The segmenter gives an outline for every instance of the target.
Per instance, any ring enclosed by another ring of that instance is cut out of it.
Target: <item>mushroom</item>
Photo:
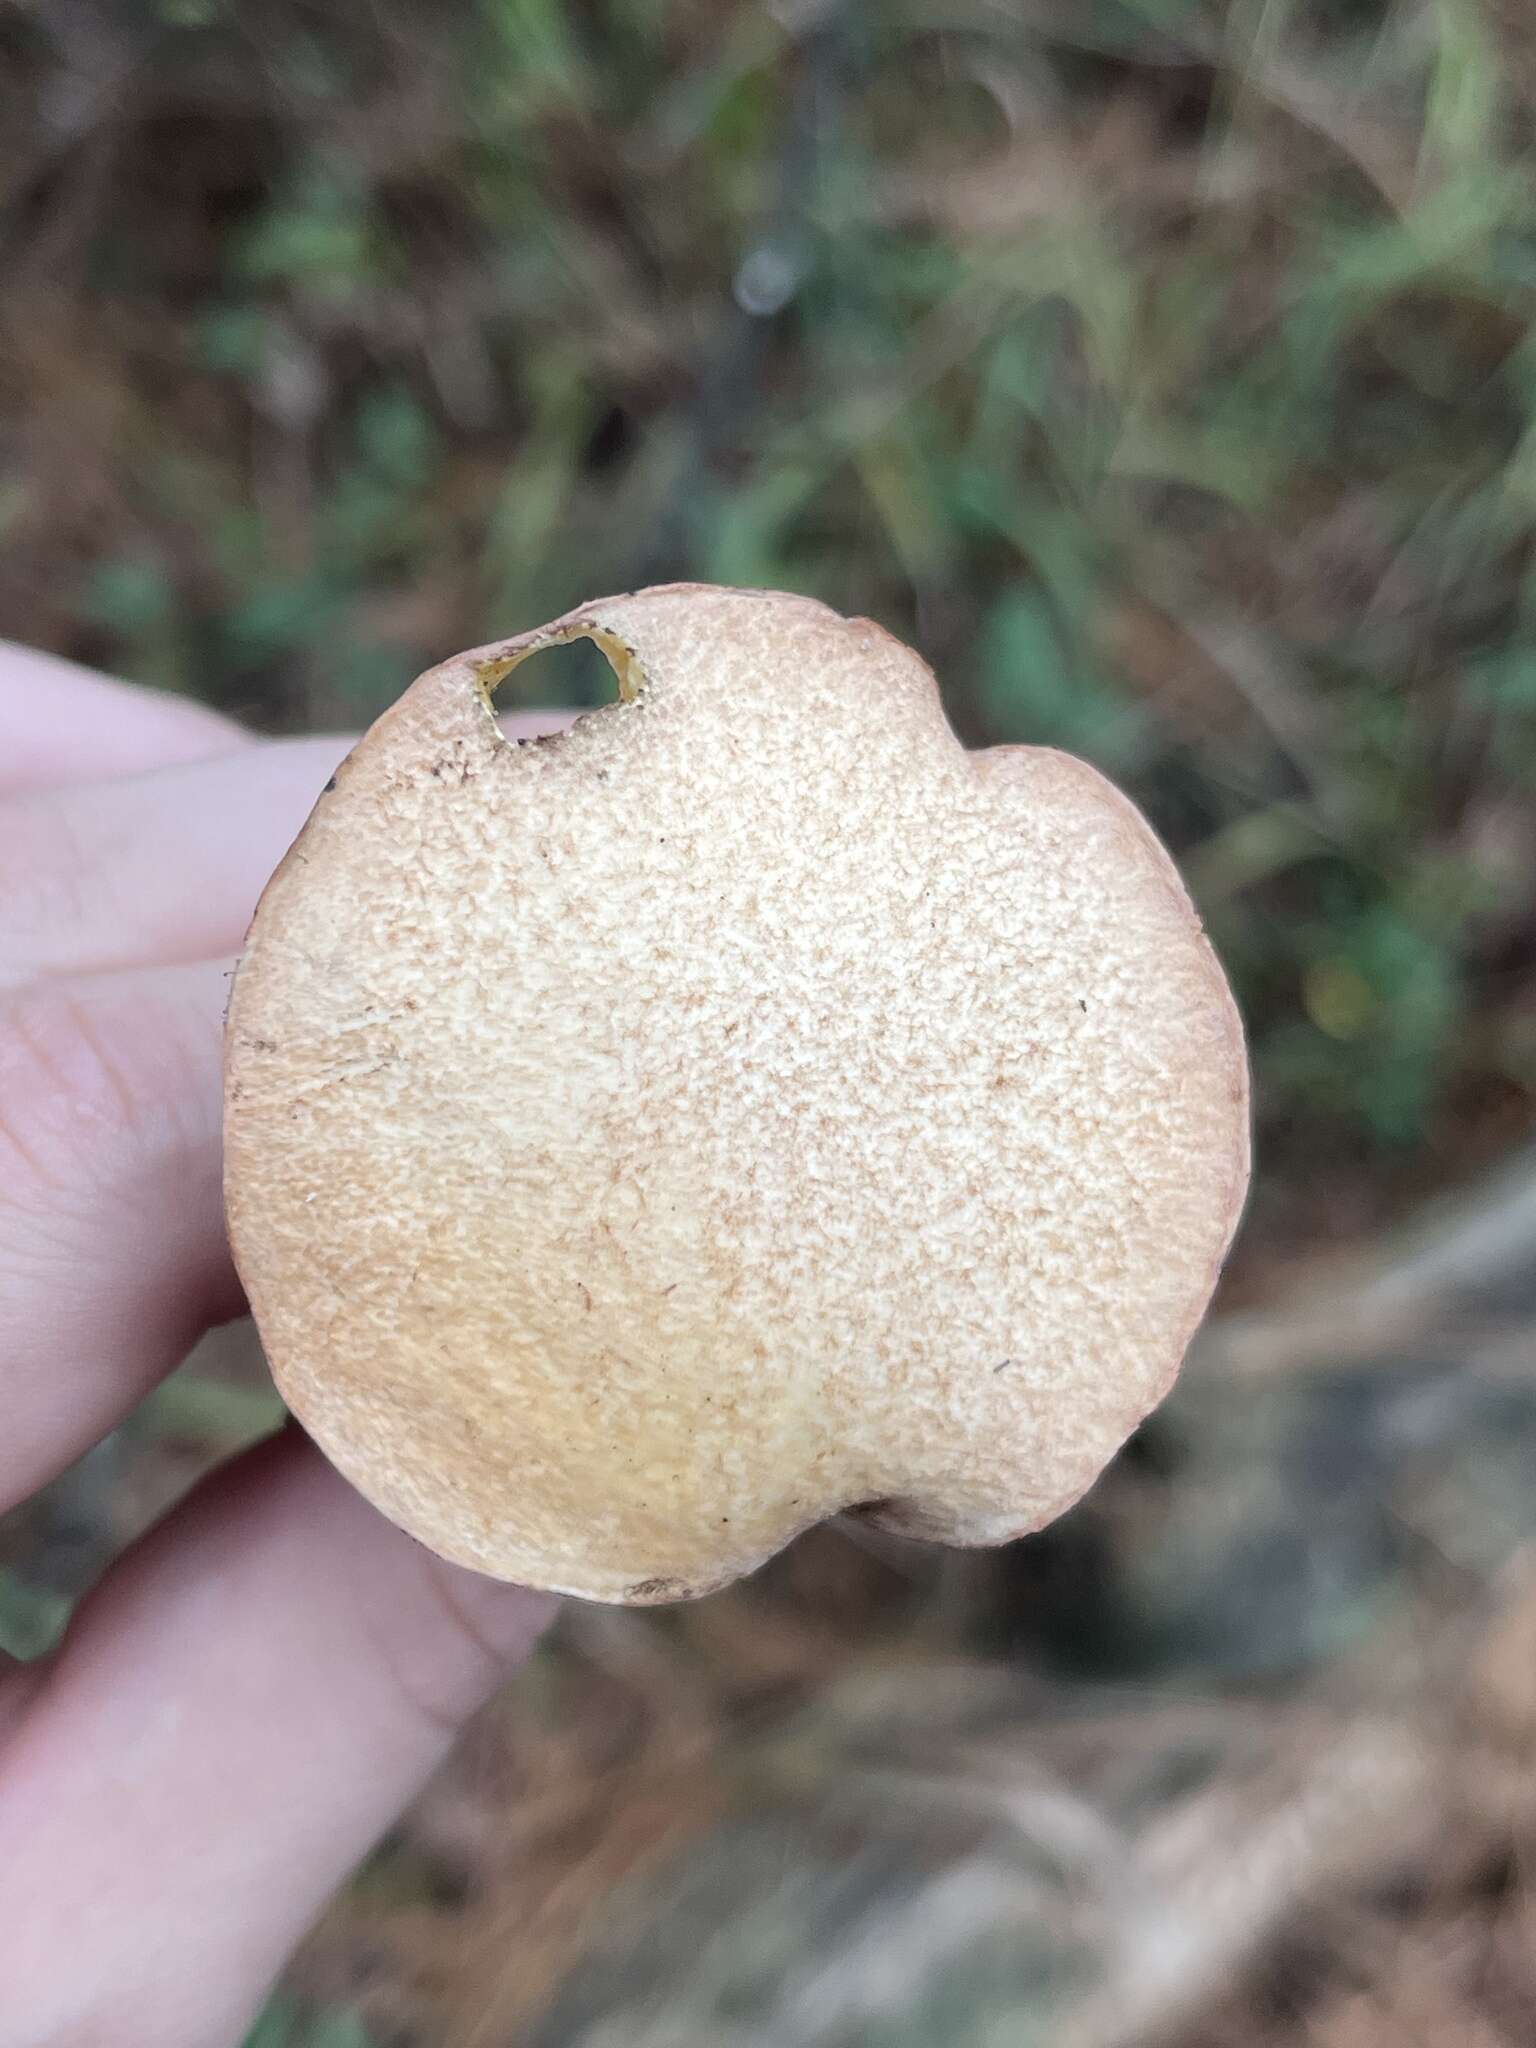
[[[1136,810],[1089,766],[1051,749],[961,749],[924,662],[879,627],[794,595],[681,584],[590,602],[532,633],[450,659],[416,681],[353,750],[264,893],[231,995],[226,1048],[227,1207],[235,1256],[281,1392],[329,1457],[382,1511],[444,1557],[497,1576],[600,1600],[643,1604],[700,1595],[750,1571],[809,1525],[855,1506],[885,1528],[954,1544],[994,1544],[1042,1526],[1076,1500],[1169,1385],[1213,1287],[1245,1194],[1248,1156],[1247,1069],[1238,1015],[1173,865]],[[620,698],[551,738],[515,744],[496,725],[492,692],[531,653],[579,637],[594,640],[616,670]]]

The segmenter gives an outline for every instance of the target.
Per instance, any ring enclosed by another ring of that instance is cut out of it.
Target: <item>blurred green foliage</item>
[[[354,2013],[337,2008],[326,2011],[311,2010],[284,1996],[275,1997],[248,2036],[243,2048],[374,2048],[374,2037]]]
[[[26,1661],[50,1651],[62,1635],[72,1604],[68,1598],[36,1585],[13,1569],[0,1566],[0,1653]]]

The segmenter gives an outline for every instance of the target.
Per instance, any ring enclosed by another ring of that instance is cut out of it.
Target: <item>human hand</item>
[[[238,2040],[282,1961],[333,1889],[442,1758],[464,1720],[528,1650],[552,1609],[548,1599],[444,1564],[382,1519],[290,1428],[216,1472],[106,1573],[52,1657],[22,1667],[0,1657],[0,2042],[22,2048],[216,2048]],[[225,1241],[220,1188],[220,1041],[228,976],[260,889],[348,744],[341,738],[262,743],[209,711],[95,678],[67,664],[0,646],[0,1513],[27,1496],[107,1432],[209,1327],[242,1311]]]

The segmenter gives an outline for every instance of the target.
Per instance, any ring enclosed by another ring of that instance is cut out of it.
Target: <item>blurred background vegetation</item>
[[[680,577],[792,587],[879,619],[930,657],[964,737],[1067,745],[1130,787],[1175,850],[1239,991],[1253,1041],[1260,1173],[1225,1307],[1185,1397],[1065,1526],[994,1559],[944,1559],[821,1532],[749,1588],[672,1618],[581,1614],[323,1928],[253,2039],[262,2048],[427,2044],[950,2044],[1271,2041],[1331,2048],[1530,2040],[1536,1908],[1515,1872],[1536,1681],[1525,1579],[1536,1402],[1526,1271],[1536,1220],[1519,1174],[1409,1243],[1379,1236],[1519,1150],[1536,1091],[1536,20],[1518,0],[572,0],[0,0],[0,632],[210,702],[275,732],[363,724],[427,663],[606,590]],[[0,1634],[43,1644],[100,1558],[211,1458],[269,1425],[274,1408],[246,1345],[226,1340],[0,1538]],[[1387,1839],[1348,1804],[1376,1771],[1378,1815],[1433,1810],[1461,1857],[1446,1897],[1398,1843],[1339,1896],[1334,1837],[1272,1882],[1281,1840],[1337,1806],[1353,1848]],[[1215,1868],[1268,1870],[1235,1933],[1193,1876],[1197,1837]],[[552,659],[518,672],[547,702],[598,687]],[[1145,1925],[1125,1905],[1116,1859],[1142,1870]],[[1495,1695],[1445,1691],[1486,1660]],[[1321,1757],[1355,1792],[1320,1793]]]

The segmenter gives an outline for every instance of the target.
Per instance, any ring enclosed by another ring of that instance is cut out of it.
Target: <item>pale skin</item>
[[[552,1611],[547,1598],[445,1565],[377,1516],[292,1428],[222,1468],[110,1568],[48,1660],[0,1666],[0,1902],[5,2042],[21,2048],[217,2048],[240,2039],[284,1959],[335,1888],[437,1765],[467,1717],[527,1654]],[[220,1196],[218,1059],[227,978],[260,889],[349,743],[342,738],[262,742],[209,711],[0,645],[0,1513],[33,1493],[110,1430],[207,1329],[243,1310],[225,1241]],[[524,733],[565,723],[553,716],[523,722]]]

